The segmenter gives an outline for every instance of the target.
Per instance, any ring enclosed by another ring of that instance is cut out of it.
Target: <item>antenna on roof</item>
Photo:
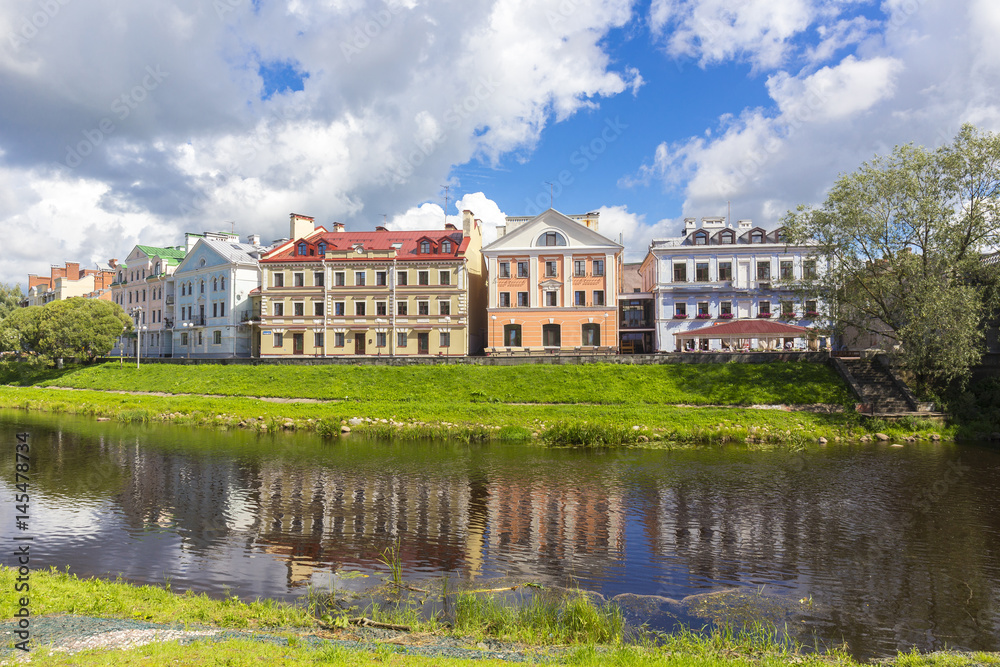
[[[553,206],[554,197],[553,192],[553,183],[549,182],[543,182],[546,184],[550,186],[550,208],[554,207]]]
[[[447,224],[447,217],[448,213],[447,212],[449,199],[450,189],[450,185],[445,185],[441,187],[443,187],[445,191],[445,203],[444,212],[445,224]]]
[[[224,221],[227,222],[231,225],[231,232],[234,233],[235,233],[235,220],[229,220],[231,221]]]

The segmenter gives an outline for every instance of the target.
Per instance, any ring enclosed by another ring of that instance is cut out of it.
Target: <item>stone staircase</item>
[[[863,403],[871,406],[872,411],[876,413],[905,413],[915,411],[917,407],[906,394],[897,385],[889,371],[876,361],[869,359],[843,359],[842,364],[855,381],[857,386],[860,390]]]

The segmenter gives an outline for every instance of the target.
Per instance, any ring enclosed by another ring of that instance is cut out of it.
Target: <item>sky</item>
[[[329,229],[336,220],[351,230],[441,228],[467,208],[483,221],[488,242],[505,215],[533,215],[551,207],[568,214],[600,211],[600,232],[625,244],[627,261],[641,261],[652,239],[678,235],[684,217],[730,216],[774,228],[788,209],[821,203],[836,178],[900,144],[944,145],[967,123],[1000,132],[1000,4],[993,0],[315,0],[4,0],[0,10],[0,283],[27,283],[28,273],[48,275],[50,265],[73,261],[88,267],[127,255],[135,244],[180,246],[184,232],[231,231],[274,239],[287,237],[290,212],[311,216]]]

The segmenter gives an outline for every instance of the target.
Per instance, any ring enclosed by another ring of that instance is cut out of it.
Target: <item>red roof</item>
[[[676,335],[698,336],[704,338],[748,338],[772,336],[793,337],[801,337],[815,332],[809,328],[761,318],[762,319],[748,319],[729,322],[722,324],[710,325],[673,334]]]
[[[315,262],[324,259],[318,253],[311,255],[298,255],[298,244],[305,242],[313,251],[322,242],[326,244],[328,251],[351,251],[359,244],[366,250],[387,251],[393,249],[393,244],[402,244],[395,256],[400,259],[411,260],[427,259],[436,261],[449,258],[460,259],[468,248],[469,239],[463,236],[462,231],[442,230],[327,232],[323,229],[323,233],[312,235],[304,239],[298,239],[283,246],[262,258],[260,262]],[[450,253],[440,253],[441,242],[449,240],[453,246]],[[420,242],[425,240],[431,243],[431,253],[420,253]],[[350,257],[338,261],[366,261],[365,257]]]

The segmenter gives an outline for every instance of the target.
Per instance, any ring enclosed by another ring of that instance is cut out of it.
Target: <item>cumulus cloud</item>
[[[46,271],[47,264],[81,256],[110,257],[129,251],[120,245],[142,231],[167,229],[178,240],[183,232],[229,227],[224,221],[237,220],[237,231],[281,236],[289,210],[367,228],[380,222],[382,213],[397,216],[435,192],[454,166],[476,158],[493,164],[509,153],[532,151],[546,126],[595,106],[600,99],[639,90],[643,77],[632,67],[615,68],[601,42],[610,30],[625,25],[632,13],[631,0],[472,0],[461,3],[419,3],[408,0],[336,0],[324,3],[170,0],[123,4],[109,0],[51,3],[53,11],[40,16],[37,0],[12,0],[0,6],[0,165],[20,184],[19,201],[45,200],[46,206],[30,211],[39,234],[68,238],[81,217],[91,224],[129,230],[124,234],[79,237],[64,257],[48,256],[36,263],[8,254],[0,260],[0,281],[19,280],[29,271]],[[6,237],[23,228],[25,208],[13,206],[0,219],[0,232]],[[89,196],[72,202],[69,195],[83,182]],[[54,215],[73,203],[73,216]]]

